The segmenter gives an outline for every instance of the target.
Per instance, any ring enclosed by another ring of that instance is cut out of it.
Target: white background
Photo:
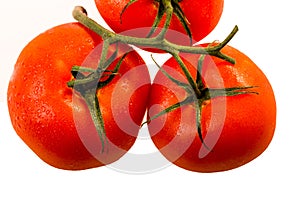
[[[53,26],[64,23],[74,21],[71,15],[73,7],[77,5],[82,5],[89,11],[89,16],[101,22],[93,0],[58,0],[44,1],[28,0],[24,1],[18,0],[1,1],[0,22],[0,70],[0,100],[1,104],[0,119],[0,199],[14,199],[18,198],[27,199],[73,199],[114,199],[118,198],[127,199],[196,199],[244,199],[300,199],[299,185],[300,175],[300,157],[299,100],[299,48],[299,5],[297,0],[274,1],[264,0],[226,0],[222,18],[217,28],[203,41],[222,40],[230,32],[234,25],[238,25],[240,30],[230,44],[247,54],[265,73],[269,79],[274,89],[277,101],[278,112],[276,133],[270,146],[264,154],[249,164],[234,170],[220,173],[206,174],[189,172],[175,166],[171,166],[163,170],[151,174],[137,175],[124,174],[105,167],[76,172],[59,170],[44,163],[20,140],[12,128],[9,118],[6,103],[6,92],[8,81],[13,69],[14,64],[20,52],[25,45],[38,34]]]

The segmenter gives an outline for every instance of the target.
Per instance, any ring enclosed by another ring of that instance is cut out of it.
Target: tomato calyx
[[[173,14],[177,17],[184,29],[190,40],[190,45],[192,45],[192,33],[190,29],[189,24],[190,24],[183,11],[181,8],[180,4],[181,0],[153,0],[158,3],[158,7],[157,14],[152,25],[151,29],[146,37],[148,38],[152,36],[154,34],[162,20],[164,15],[166,14],[166,20],[163,28],[163,32],[166,32],[170,24],[171,19],[173,15]],[[124,13],[132,4],[138,1],[139,0],[130,0],[123,9],[120,15],[120,21],[122,24],[122,17]]]
[[[153,116],[141,125],[149,123],[153,120],[159,117],[182,107],[186,105],[193,105],[196,115],[195,117],[198,135],[201,142],[207,150],[212,151],[210,147],[205,144],[201,126],[202,109],[209,100],[219,97],[223,97],[236,96],[246,94],[254,94],[259,95],[259,93],[252,89],[259,87],[257,86],[231,87],[229,88],[210,88],[205,85],[202,79],[202,72],[203,62],[206,56],[207,55],[200,55],[198,62],[197,69],[196,81],[189,75],[186,77],[188,80],[193,82],[193,84],[189,84],[178,80],[173,77],[160,66],[159,66],[157,62],[152,58],[154,62],[162,73],[170,80],[178,86],[186,91],[187,94],[184,100],[178,102],[166,108]],[[181,68],[186,68],[184,62],[180,62],[177,64],[182,65]]]
[[[97,91],[109,84],[114,78],[117,74],[123,61],[128,53],[124,54],[117,63],[113,70],[106,70],[109,65],[115,60],[117,56],[118,50],[117,50],[102,64],[100,60],[97,70],[88,67],[74,66],[72,67],[71,72],[73,79],[67,83],[67,86],[78,92],[85,102],[88,108],[95,127],[99,136],[102,145],[101,152],[103,153],[107,147],[108,143],[107,141],[105,128],[104,125],[104,121],[101,112],[100,106],[97,95]]]

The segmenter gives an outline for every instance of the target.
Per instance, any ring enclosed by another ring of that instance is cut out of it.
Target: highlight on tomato
[[[131,148],[135,141],[146,110],[146,104],[150,86],[150,78],[148,70],[142,58],[126,44],[114,44],[109,48],[107,66],[98,80],[83,85],[79,84],[90,79],[94,74],[101,55],[102,38],[78,23],[68,23],[51,28],[34,38],[22,51],[15,65],[8,87],[7,98],[10,117],[15,131],[32,151],[48,164],[57,168],[69,170],[82,170],[102,166],[114,162],[120,158]],[[129,125],[126,130],[119,125],[120,121]],[[100,120],[102,124],[95,126],[95,118]],[[97,126],[103,126],[102,132],[98,131]],[[143,79],[136,78],[142,73]],[[113,94],[118,92],[118,98]]]
[[[187,170],[199,172],[216,172],[230,170],[245,165],[263,153],[270,143],[274,134],[276,123],[276,103],[272,88],[266,76],[251,59],[237,49],[226,45],[221,52],[236,59],[235,64],[210,56],[186,54],[181,54],[181,59],[193,78],[195,88],[191,87],[190,82],[175,58],[170,58],[161,68],[157,74],[151,87],[150,98],[148,108],[148,127],[152,140],[163,156],[176,165]]]

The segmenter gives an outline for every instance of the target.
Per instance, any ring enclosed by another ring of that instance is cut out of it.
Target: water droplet
[[[41,108],[42,113],[43,111],[44,113],[46,109],[43,105]]]
[[[129,89],[129,85],[128,81],[124,81],[121,83],[121,87],[126,93]]]
[[[86,43],[93,43],[92,39],[88,38],[87,40],[86,38]]]
[[[37,85],[34,89],[34,94],[38,94],[39,92],[39,87]]]

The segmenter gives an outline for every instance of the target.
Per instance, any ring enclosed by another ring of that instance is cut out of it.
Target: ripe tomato
[[[122,17],[120,16],[124,8],[131,0],[95,0],[96,5],[102,17],[114,32],[139,37],[146,37],[152,26],[159,9],[159,1],[151,0],[138,0],[133,3],[123,12]],[[219,21],[220,18],[223,11],[224,0],[182,0],[177,2],[185,15],[192,37],[193,41],[199,41],[208,35],[215,27]],[[185,45],[189,45],[191,41],[186,37],[181,36],[183,35],[187,35],[187,33],[179,19],[174,13],[172,19],[169,29],[167,32],[167,39],[173,43]],[[165,14],[158,26],[158,27],[162,28],[165,21]],[[176,1],[172,0],[172,4]]]
[[[261,70],[245,55],[232,47],[226,46],[221,52],[236,59],[235,65],[214,57],[206,56],[203,62],[202,69],[202,75],[203,83],[206,88],[210,88],[210,95],[217,89],[254,86],[245,93],[225,96],[225,91],[218,96],[209,98],[205,97],[201,97],[203,101],[201,105],[201,119],[200,117],[203,141],[201,140],[197,130],[196,113],[196,107],[194,103],[184,104],[180,107],[159,117],[155,118],[156,114],[171,106],[187,98],[188,93],[168,78],[160,71],[156,76],[151,89],[148,115],[153,119],[148,125],[152,140],[156,146],[167,159],[176,165],[188,170],[200,172],[213,172],[229,170],[243,165],[249,162],[261,154],[268,146],[272,139],[274,133],[276,121],[276,106],[274,94],[270,84],[268,80]],[[169,73],[172,77],[187,83],[187,79],[183,77],[183,73],[176,61],[172,57],[163,65],[163,69]],[[197,62],[198,58],[194,55],[182,55],[184,61],[192,76],[196,77]]]
[[[111,163],[119,159],[133,145],[146,109],[146,101],[150,84],[150,79],[147,67],[141,57],[134,51],[129,52],[122,62],[118,73],[110,83],[101,89],[97,93],[105,128],[107,141],[106,151],[101,153],[101,142],[97,133],[86,104],[79,94],[67,86],[67,82],[73,80],[71,69],[74,65],[80,66],[85,63],[87,68],[92,63],[96,64],[95,56],[99,59],[101,53],[97,47],[103,41],[100,37],[77,23],[69,23],[52,28],[33,39],[22,51],[16,63],[8,88],[8,106],[13,127],[22,140],[45,162],[57,168],[72,170],[78,170],[96,167]],[[113,70],[119,58],[108,67]],[[120,121],[128,125],[127,129],[122,128]],[[143,74],[143,80],[135,78]],[[119,44],[119,52],[122,53],[122,46]]]

